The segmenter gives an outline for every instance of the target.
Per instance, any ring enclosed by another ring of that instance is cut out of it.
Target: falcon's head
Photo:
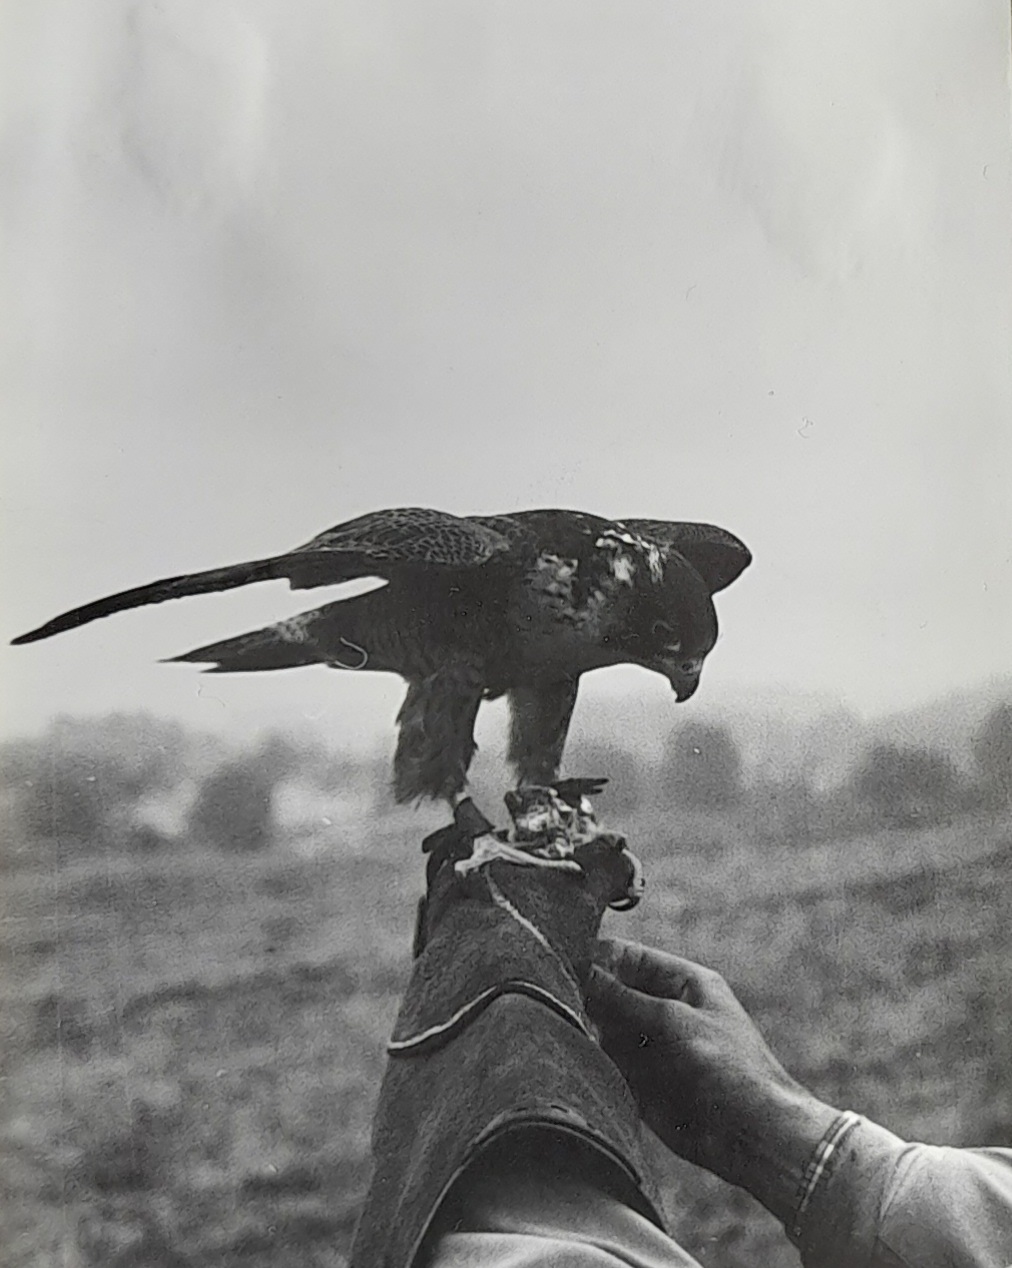
[[[697,689],[704,661],[716,643],[718,628],[717,616],[709,589],[696,570],[680,556],[673,552],[665,562],[664,578],[651,598],[652,611],[644,613],[644,626],[640,634],[639,663],[667,677],[679,703],[688,700]]]
[[[670,538],[663,543],[663,572],[654,585],[641,591],[631,625],[633,637],[630,660],[667,677],[679,702],[688,700],[697,690],[704,661],[717,641],[718,623],[712,595],[732,582],[752,560],[744,544],[723,531],[695,525],[675,527],[708,530],[720,538],[702,538],[673,542]]]

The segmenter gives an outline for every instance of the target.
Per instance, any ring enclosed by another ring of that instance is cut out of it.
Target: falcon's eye
[[[652,628],[654,637],[666,651],[675,652],[680,651],[681,643],[677,630],[664,621],[655,621]]]

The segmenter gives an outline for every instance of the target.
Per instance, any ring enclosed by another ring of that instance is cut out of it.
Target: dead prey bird
[[[475,748],[473,730],[480,701],[508,695],[511,712],[510,758],[521,786],[555,783],[582,672],[623,662],[644,666],[667,677],[679,702],[692,696],[718,630],[712,595],[735,580],[752,559],[744,543],[715,525],[636,519],[614,521],[569,510],[538,510],[464,518],[428,508],[379,510],[336,526],[289,553],[153,582],[79,607],[14,640],[17,645],[36,641],[129,608],[287,577],[292,589],[306,589],[369,576],[387,580],[383,587],[172,658],[211,666],[207,672],[267,671],[323,663],[337,668],[399,673],[409,686],[398,716],[399,734],[394,761],[394,789],[398,802],[461,798]]]
[[[645,888],[642,866],[622,835],[601,830],[589,799],[607,781],[600,779],[566,779],[551,787],[526,785],[506,794],[505,802],[513,827],[496,830],[468,797],[456,805],[452,823],[425,838],[422,848],[427,855],[427,890],[430,894],[442,868],[450,862],[458,879],[468,878],[494,862],[570,872],[583,877],[587,853],[601,865],[610,855],[615,891],[607,904],[615,910],[628,910],[639,903]],[[416,958],[424,946],[429,899],[422,898],[416,922],[414,949]],[[622,880],[613,876],[617,864]],[[485,890],[496,900],[494,887]],[[506,908],[515,919],[516,913],[507,903]]]

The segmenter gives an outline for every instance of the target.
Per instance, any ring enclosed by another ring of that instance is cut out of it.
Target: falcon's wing
[[[404,508],[370,513],[327,530],[292,554],[319,553],[324,557],[339,556],[349,565],[353,558],[359,562],[359,571],[352,575],[369,575],[369,568],[381,564],[415,564],[467,568],[484,564],[494,555],[509,550],[509,543],[504,536],[476,518],[463,518],[427,508]]]
[[[406,508],[371,513],[326,531],[301,548],[284,554],[197,573],[167,578],[109,596],[72,610],[13,640],[18,645],[49,637],[119,611],[174,599],[230,589],[265,580],[288,577],[293,590],[333,584],[358,577],[373,576],[388,578],[402,568],[413,566],[464,568],[477,567],[510,548],[504,536],[479,523],[426,508]]]
[[[712,594],[730,585],[752,561],[751,553],[742,541],[727,531],[714,525],[685,522],[673,522],[645,519],[626,519],[619,521],[631,531],[662,546],[672,547],[688,561],[701,576]]]

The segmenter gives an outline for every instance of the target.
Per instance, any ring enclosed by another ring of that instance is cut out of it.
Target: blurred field
[[[369,1124],[387,1037],[408,971],[410,935],[423,866],[417,843],[433,819],[378,810],[307,839],[294,833],[253,854],[211,850],[186,839],[143,852],[121,834],[83,851],[70,833],[29,842],[9,814],[3,850],[0,997],[3,1090],[1,1262],[7,1267],[138,1268],[343,1264],[367,1176]],[[865,1112],[904,1135],[953,1144],[1012,1141],[1012,934],[1012,825],[1006,812],[964,812],[932,827],[882,829],[813,844],[779,844],[748,804],[719,813],[651,812],[618,816],[648,868],[649,896],[636,913],[607,917],[611,932],[654,942],[718,966],[737,988],[790,1069],[826,1099]],[[798,1263],[778,1229],[750,1199],[686,1167],[658,1158],[668,1177],[671,1215],[687,1248],[714,1268]]]

